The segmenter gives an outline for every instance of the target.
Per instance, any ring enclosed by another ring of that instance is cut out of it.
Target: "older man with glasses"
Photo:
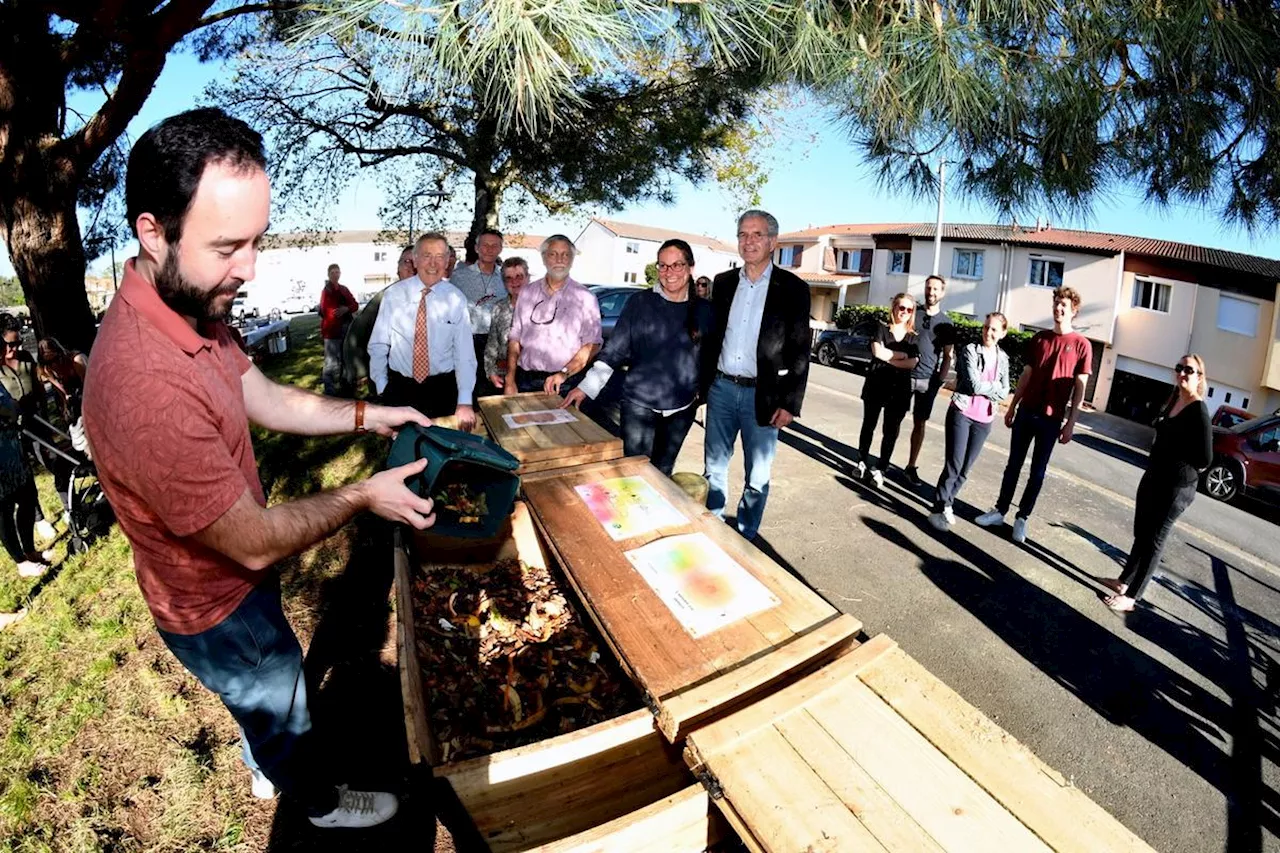
[[[581,372],[589,363],[603,343],[599,305],[594,295],[569,275],[577,249],[568,237],[558,234],[547,238],[542,244],[541,254],[546,270],[545,276],[523,287],[517,300],[508,339],[507,375],[503,384],[503,393],[509,395],[519,392],[540,391],[558,395],[565,380]]]

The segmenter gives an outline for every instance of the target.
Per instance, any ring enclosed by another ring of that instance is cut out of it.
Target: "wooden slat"
[[[683,740],[687,733],[715,713],[721,713],[794,676],[799,670],[830,659],[838,651],[854,643],[862,626],[860,621],[847,614],[839,614],[832,619],[724,675],[663,699],[657,719],[658,727],[671,743]]]
[[[1024,746],[898,648],[859,672],[858,678],[942,752],[1055,850],[1089,853],[1096,851],[1149,851],[1153,849]]]
[[[691,499],[681,489],[645,461],[630,459],[526,477],[523,481],[526,500],[576,591],[624,664],[648,694],[659,701],[745,665],[835,617],[835,609]],[[623,553],[663,535],[703,532],[771,591],[781,604],[698,639],[691,637],[640,574],[631,565]],[[621,477],[641,477],[685,516],[686,523],[617,542],[610,538],[573,487]]]
[[[711,804],[709,796],[701,786],[695,784],[657,802],[600,826],[553,843],[536,848],[537,853],[700,853],[730,835],[720,811]]]
[[[805,711],[943,848],[954,853],[987,853],[994,850],[1005,852],[1047,853],[1051,849],[914,730],[865,685],[855,679],[847,679],[833,689],[806,704]]]
[[[513,751],[511,755],[501,753],[435,769],[436,775],[448,780],[479,832],[494,853],[524,850],[570,837],[640,810],[693,784],[675,749],[669,746],[654,729],[648,712],[640,711],[561,738],[552,738]]]
[[[576,409],[572,412],[576,420],[570,423],[527,427],[516,429],[508,427],[502,415],[559,408],[562,400],[559,396],[540,393],[525,393],[508,396],[481,398],[477,404],[490,436],[499,444],[518,458],[522,464],[521,472],[545,470],[551,467],[565,467],[608,458],[619,458],[623,455],[621,439],[614,436]]]
[[[424,694],[417,655],[412,600],[411,579],[408,556],[402,539],[401,530],[397,527],[393,534],[394,581],[396,590],[397,653],[405,715],[406,737],[410,762],[414,764],[436,764],[439,759],[438,746],[428,724],[424,703]]]

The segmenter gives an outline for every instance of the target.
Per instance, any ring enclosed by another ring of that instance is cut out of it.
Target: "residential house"
[[[714,238],[650,226],[592,218],[575,241],[579,253],[573,269],[573,277],[580,282],[594,284],[646,284],[645,271],[646,264],[655,263],[659,246],[668,239],[684,239],[694,251],[695,273],[712,277],[728,269],[741,265],[736,246]]]
[[[779,234],[773,263],[794,273],[810,285],[810,326],[816,329],[833,328],[836,310],[847,305],[868,303],[869,289],[876,253],[875,231],[893,226],[878,225],[847,224],[812,228]]]
[[[1148,420],[1173,389],[1171,367],[1184,352],[1198,352],[1205,357],[1210,372],[1209,408],[1230,404],[1260,414],[1280,407],[1280,312],[1276,311],[1280,273],[1280,260],[1149,238],[1056,228],[945,224],[937,260],[938,271],[949,282],[943,308],[979,319],[991,310],[1002,311],[1015,329],[1038,330],[1052,327],[1051,289],[1066,284],[1081,294],[1082,306],[1075,325],[1093,343],[1095,370],[1085,398],[1096,407],[1136,420]],[[834,245],[842,237],[869,235],[875,247],[866,302],[886,305],[894,294],[905,290],[922,299],[924,280],[934,269],[935,225],[926,223],[842,226],[809,230],[829,237]],[[846,301],[857,302],[860,285],[850,285]],[[807,268],[802,251],[799,269]]]

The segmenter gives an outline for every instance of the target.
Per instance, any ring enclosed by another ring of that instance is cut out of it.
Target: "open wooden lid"
[[[493,396],[481,398],[476,402],[491,439],[522,461],[521,474],[623,457],[622,441],[576,409],[559,409],[563,400],[559,396],[541,393],[524,393],[508,396]],[[535,423],[540,418],[562,417],[566,415],[574,420],[564,423]],[[542,414],[547,412],[565,413],[553,416]]]

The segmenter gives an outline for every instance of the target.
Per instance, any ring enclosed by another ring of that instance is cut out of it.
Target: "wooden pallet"
[[[623,457],[622,440],[614,436],[576,409],[569,410],[576,420],[570,423],[512,428],[506,424],[503,415],[558,409],[563,400],[558,396],[539,393],[524,393],[508,396],[482,397],[478,402],[479,411],[491,438],[521,461],[520,475]]]

